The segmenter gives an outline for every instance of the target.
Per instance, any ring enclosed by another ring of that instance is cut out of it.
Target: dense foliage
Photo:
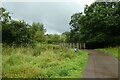
[[[86,43],[86,48],[95,48],[100,47],[113,46],[120,45],[120,2],[95,2],[89,6],[87,4],[84,9],[84,13],[76,13],[71,16],[71,20],[69,24],[71,25],[70,29],[72,30],[69,32],[65,32],[60,35],[56,34],[45,34],[46,30],[43,24],[39,22],[33,22],[31,25],[27,23],[23,20],[13,20],[10,15],[11,14],[4,9],[5,8],[0,8],[0,12],[2,12],[0,19],[2,23],[2,42],[6,44],[14,44],[19,45],[24,44],[24,45],[28,44],[32,44],[36,42],[49,43],[59,43],[63,42],[74,43]]]
[[[73,16],[72,14],[70,23],[71,27],[70,36],[69,39],[70,37],[70,42],[82,42],[86,43],[86,47],[89,48],[93,48],[109,46],[115,46],[120,44],[120,2],[96,2],[92,4],[89,7],[87,4],[84,10],[84,13],[75,13]]]
[[[64,34],[60,35],[56,34],[45,34],[46,30],[47,29],[45,29],[43,24],[39,22],[33,22],[31,25],[27,23],[23,20],[16,20],[12,19],[9,12],[7,12],[5,8],[0,8],[0,12],[2,12],[2,14],[0,18],[0,19],[2,23],[2,42],[5,44],[9,45],[13,45],[13,44],[18,46],[23,45],[25,46],[31,44],[29,45],[33,44],[32,45],[37,42],[52,43],[56,43],[65,42],[66,40],[66,35]]]

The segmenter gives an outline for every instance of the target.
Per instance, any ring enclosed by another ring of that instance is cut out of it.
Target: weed
[[[85,64],[87,60],[87,53],[84,51],[79,50],[76,54],[73,50],[73,49],[64,48],[60,48],[58,45],[54,45],[50,44],[51,45],[41,44],[37,44],[34,48],[30,47],[3,47],[3,51],[2,56],[3,56],[2,61],[3,66],[2,64],[3,69],[2,76],[3,78],[7,77],[8,78],[49,78],[70,78],[74,77],[79,78],[82,74]]]

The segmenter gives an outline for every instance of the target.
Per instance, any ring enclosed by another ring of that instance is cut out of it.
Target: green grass
[[[2,53],[1,55],[2,51],[2,44],[0,42],[0,79],[2,76]]]
[[[80,78],[82,75],[85,65],[85,64],[87,61],[87,52],[79,50],[76,54],[73,50],[74,49],[62,48],[60,46],[50,45],[44,45],[39,44],[34,48],[27,48],[21,47],[15,48],[17,47],[5,47],[3,48],[2,57],[2,77],[4,78],[8,77],[6,78]]]
[[[116,47],[112,48],[113,47],[109,48],[97,49],[98,50],[103,51],[115,57],[120,60],[120,47]]]

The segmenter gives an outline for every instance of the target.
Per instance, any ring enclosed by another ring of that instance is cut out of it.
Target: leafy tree
[[[33,22],[30,28],[30,31],[32,40],[36,41],[43,42],[45,38],[44,35],[46,31],[46,30],[43,25],[43,24],[38,22],[38,23]]]
[[[17,21],[13,20],[12,22],[11,20],[11,25],[10,26],[13,38],[11,38],[15,40],[12,40],[15,42],[13,43],[22,44],[26,44],[31,43],[30,35],[29,30],[29,26],[28,28],[29,25],[24,21]]]
[[[29,28],[27,28],[28,24],[27,24],[23,21],[17,21],[13,20],[8,24],[4,24],[6,25],[2,24],[3,29],[2,27],[2,34],[3,36],[2,37],[3,43],[12,44],[14,43],[18,45],[26,44],[31,43],[31,40],[29,36],[30,36],[29,32]]]
[[[0,21],[2,21],[2,25],[4,22],[4,24],[9,22],[11,19],[10,13],[6,11],[6,9],[2,7],[0,9]]]
[[[63,37],[64,35],[63,42],[70,42],[70,32],[66,31],[67,32],[63,32],[62,35]]]
[[[72,16],[71,19],[70,23],[71,27],[71,35],[70,39],[74,42],[84,42],[90,44],[88,43],[92,44],[89,46],[91,47],[94,42],[94,47],[99,47],[109,45],[111,44],[112,45],[120,44],[120,18],[119,14],[120,16],[119,10],[120,12],[120,2],[96,2],[92,4],[89,7],[87,4],[84,10],[84,14],[81,13],[77,13]],[[98,45],[98,43],[100,44],[104,44],[102,45]]]
[[[5,10],[4,8],[0,8],[0,9],[2,13],[1,17],[0,18],[1,22],[2,20],[2,33],[3,43],[5,43],[11,45],[14,43],[16,45],[23,45],[30,44],[37,41],[38,42],[44,42],[46,41],[48,43],[56,43],[65,42],[66,40],[66,36],[68,36],[68,33],[67,32],[61,35],[55,34],[53,34],[45,35],[46,30],[43,25],[42,23],[37,22],[33,22],[32,25],[27,24],[24,20],[20,21],[22,20],[15,20],[11,19],[10,13]]]
[[[12,45],[13,43],[17,45],[21,45],[32,44],[34,40],[35,41],[43,41],[44,37],[44,34],[46,30],[44,28],[42,23],[35,23],[35,22],[31,25],[27,24],[23,19],[23,21],[19,20],[18,21],[11,19],[10,13],[5,10],[4,8],[0,8],[0,10],[2,13],[1,17],[0,18],[0,19],[2,23],[2,42],[7,44]]]
[[[5,35],[1,37],[4,37],[2,38],[3,40],[1,41],[11,43],[13,41],[10,39],[10,35],[12,38],[12,34],[10,30],[10,26],[9,28],[10,24],[11,18],[9,14],[11,14],[5,10],[7,9],[1,8],[0,7],[0,12],[1,12],[0,16],[0,20],[2,24],[1,26],[2,28],[2,35]],[[6,37],[5,38],[5,36],[6,36]]]
[[[58,41],[62,43],[66,42],[66,37],[67,39],[66,34],[62,33],[60,36],[59,40],[61,41]]]
[[[46,37],[46,42],[50,44],[53,43],[54,44],[62,42],[61,41],[60,37],[62,37],[60,35],[56,34],[48,34],[44,37]]]
[[[71,16],[71,20],[69,24],[71,25],[70,30],[71,28],[70,38],[70,42],[75,42],[75,43],[79,42],[80,31],[81,23],[79,23],[79,22],[83,16],[82,13],[75,13],[75,14]]]

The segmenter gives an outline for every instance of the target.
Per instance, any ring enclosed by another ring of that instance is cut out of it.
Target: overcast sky
[[[44,2],[2,2],[2,5],[0,3],[0,6],[3,6],[5,8],[10,12],[14,14],[10,15],[12,16],[12,18],[20,20],[25,20],[26,22],[31,24],[33,22],[40,22],[44,24],[44,26],[47,30],[46,34],[47,33],[59,33],[57,34],[62,33],[66,31],[69,31],[70,25],[69,27],[70,18],[74,13],[83,12],[84,8],[86,4],[90,5],[94,0],[78,0],[80,1],[70,2],[46,2],[48,1]]]

